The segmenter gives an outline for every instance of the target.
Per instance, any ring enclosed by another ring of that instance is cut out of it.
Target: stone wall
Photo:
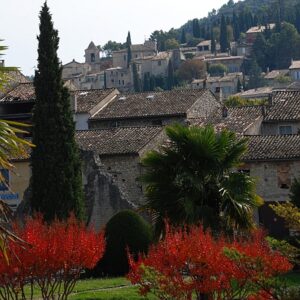
[[[82,152],[83,166],[83,180],[86,204],[87,210],[88,222],[93,225],[98,229],[104,226],[111,217],[118,212],[124,209],[129,209],[134,208],[132,204],[127,201],[125,196],[119,188],[114,177],[107,172],[106,168],[100,160],[99,157],[91,152]]]

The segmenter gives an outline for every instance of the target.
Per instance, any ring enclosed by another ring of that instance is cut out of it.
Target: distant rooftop
[[[293,60],[290,67],[289,68],[290,70],[295,69],[300,69],[300,60]]]
[[[266,30],[266,26],[258,25],[260,26],[255,26],[250,28],[246,33],[261,33],[265,31]],[[272,23],[267,26],[271,29],[271,30],[275,28],[276,24]]]

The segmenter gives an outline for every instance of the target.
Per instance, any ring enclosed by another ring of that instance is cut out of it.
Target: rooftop
[[[21,83],[19,84],[7,93],[4,95],[2,99],[0,99],[0,103],[6,103],[25,102],[30,102],[35,100],[35,93],[34,86],[32,82],[27,82],[29,83]]]
[[[258,25],[260,26],[255,26],[250,28],[246,33],[260,33],[265,31],[266,30],[266,26]],[[273,23],[272,23],[268,25],[270,29],[272,29],[277,25]]]
[[[252,89],[242,92],[236,94],[233,96],[239,96],[243,98],[253,99],[256,98],[266,98],[272,93],[273,89],[273,87],[272,87],[266,86],[268,87],[262,87],[254,89]]]
[[[267,110],[267,114],[265,118],[265,122],[279,121],[277,120],[283,121],[300,120],[300,91],[292,91],[285,90],[273,92],[272,97],[272,106]]]
[[[293,60],[290,67],[289,68],[290,70],[295,69],[300,69],[300,60]]]
[[[260,161],[275,160],[279,160],[300,159],[300,135],[277,135],[275,136],[248,136],[248,153],[244,156],[243,160],[248,161]]]
[[[160,92],[129,93],[122,94],[117,97],[90,119],[101,119],[103,120],[133,118],[138,117],[169,116],[178,116],[184,115],[187,111],[197,100],[201,99],[203,102],[203,109],[210,108],[211,106],[211,98],[207,98],[212,95],[210,91],[202,89],[203,90],[176,90]]]
[[[223,117],[223,109],[221,108],[217,109],[207,120],[203,125],[210,124],[214,126],[217,131],[219,131],[223,129],[227,129],[233,131],[237,133],[242,134],[253,124],[259,119],[263,117],[262,112],[262,106],[251,106],[235,107],[227,108],[227,117]]]
[[[101,89],[83,90],[78,90],[74,92],[77,102],[77,107],[76,112],[79,113],[87,113],[98,104],[108,96],[112,93],[112,98],[115,94],[114,91],[118,91],[116,89],[112,88],[110,89],[105,89],[99,90]]]
[[[132,154],[136,154],[145,146],[156,136],[163,131],[163,128],[158,126],[149,126],[145,127],[132,127],[118,128],[108,129],[94,130],[76,131],[76,139],[81,149],[87,151],[93,151],[101,155],[109,155]]]
[[[268,73],[263,77],[266,79],[274,79],[280,76],[284,76],[288,74],[289,70],[272,70],[272,71]]]

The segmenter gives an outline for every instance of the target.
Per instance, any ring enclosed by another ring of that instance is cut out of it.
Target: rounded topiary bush
[[[140,216],[134,212],[129,210],[125,210],[118,213],[111,218],[107,224],[105,229],[106,245],[106,249],[103,258],[99,262],[95,269],[92,272],[94,276],[120,276],[128,273],[129,269],[127,254],[127,246],[131,254],[137,257],[138,253],[147,253],[150,244],[152,239],[152,231],[150,225]]]

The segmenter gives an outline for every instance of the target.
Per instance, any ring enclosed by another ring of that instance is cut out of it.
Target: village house
[[[142,44],[135,44],[131,46],[131,58],[134,59],[143,58],[148,56],[152,56],[156,55],[157,51],[157,45],[155,41],[147,40]],[[113,51],[112,55],[113,63],[113,67],[116,68],[116,67],[127,68],[128,66],[128,60],[127,49],[123,49],[118,51]]]
[[[246,99],[267,99],[271,96],[273,91],[273,87],[269,86],[265,86],[267,87],[261,87],[240,92],[233,95],[234,96],[240,97]]]
[[[71,93],[71,100],[75,123],[75,130],[85,130],[89,129],[88,122],[89,118],[99,111],[102,107],[106,105],[116,97],[120,92],[116,89],[98,89],[94,90],[77,90]]]
[[[252,45],[253,45],[256,39],[257,35],[264,32],[268,29],[270,30],[274,29],[276,25],[273,23],[269,24],[266,26],[268,27],[260,25],[249,28],[246,33],[246,43]]]
[[[292,60],[291,65],[289,68],[290,74],[290,76],[293,80],[298,81],[300,80],[300,61],[298,60]]]
[[[262,135],[292,135],[299,134],[300,130],[300,91],[289,91],[283,90],[281,91],[274,91],[272,95],[269,99],[270,105],[266,111],[262,128]]]
[[[282,219],[276,216],[269,205],[279,201],[288,201],[291,184],[294,178],[300,179],[300,135],[279,135],[275,136],[247,136],[248,140],[248,151],[243,159],[245,163],[240,169],[247,172],[256,179],[256,193],[264,200],[265,204],[259,208],[258,213],[259,223],[267,229],[270,234],[279,237],[287,236],[289,232],[285,227]]]
[[[145,127],[133,127],[93,130],[83,131],[76,131],[76,139],[83,153],[84,160],[83,165],[83,181],[84,185],[88,211],[88,221],[93,224],[99,229],[115,214],[123,209],[135,209],[144,203],[143,187],[139,179],[143,172],[140,161],[147,151],[155,149],[165,141],[166,137],[163,128],[159,126],[147,126]]]
[[[242,67],[244,60],[244,56],[232,56],[229,54],[221,54],[217,55],[206,55],[204,60],[207,64],[208,70],[210,65],[222,64],[226,66],[228,71],[228,73],[233,73],[242,72]]]
[[[206,88],[213,92],[213,94],[216,90],[216,88],[220,88],[222,92],[222,94],[225,99],[229,96],[238,92],[238,82],[242,83],[243,77],[243,73],[239,72],[237,73],[229,73],[225,74],[222,76],[212,76],[208,75],[207,78],[203,79],[196,79],[192,81],[191,86],[192,89],[201,89]]]
[[[267,86],[270,86],[276,88],[285,88],[290,84],[292,80],[289,75],[289,70],[283,70],[272,70],[270,73],[268,69],[266,73],[264,76],[264,80]]]
[[[108,88],[118,88],[120,91],[125,92],[132,90],[133,85],[132,74],[131,69],[119,67],[113,67],[115,68],[110,68],[106,70],[105,71],[105,83],[106,81],[105,87]]]
[[[99,129],[116,127],[139,126],[165,125],[176,122],[181,123],[189,123],[193,118],[203,119],[207,118],[213,110],[222,105],[209,90],[171,90],[173,91],[134,93],[120,94],[95,114],[89,120],[89,127],[92,129],[98,128]]]

